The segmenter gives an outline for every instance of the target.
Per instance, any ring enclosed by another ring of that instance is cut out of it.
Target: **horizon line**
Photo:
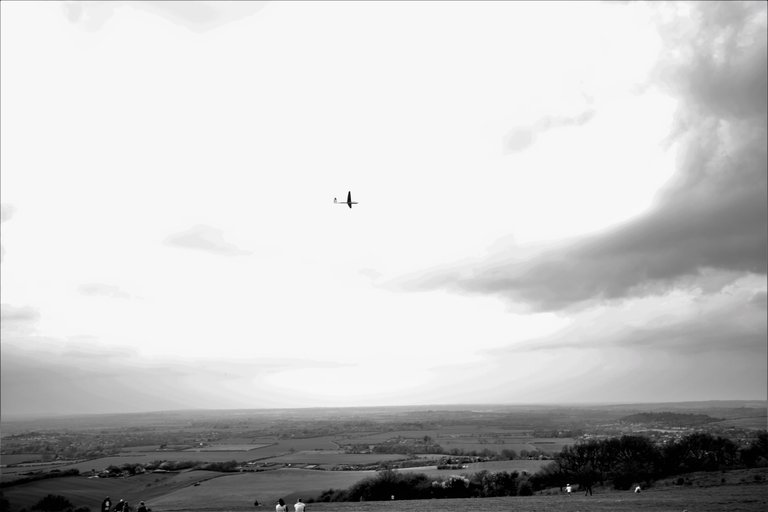
[[[745,399],[737,399],[682,400],[672,401],[646,401],[620,402],[616,401],[554,402],[512,402],[429,404],[334,406],[275,407],[229,408],[188,408],[117,412],[47,413],[5,413],[0,410],[0,423],[19,421],[46,420],[104,416],[152,415],[164,414],[230,412],[262,412],[295,411],[342,410],[401,409],[408,408],[413,409],[448,408],[453,409],[471,407],[475,408],[482,407],[609,407],[633,406],[699,404],[737,403],[760,402],[768,407],[768,399],[757,398]]]

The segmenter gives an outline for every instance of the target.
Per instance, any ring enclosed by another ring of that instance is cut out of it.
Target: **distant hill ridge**
[[[627,423],[656,424],[662,424],[667,426],[684,427],[696,426],[714,422],[722,421],[722,418],[714,418],[705,414],[665,412],[642,412],[623,417],[620,421]]]

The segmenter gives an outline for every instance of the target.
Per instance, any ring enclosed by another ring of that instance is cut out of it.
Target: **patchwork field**
[[[0,472],[4,495],[11,503],[10,512],[28,510],[46,494],[63,495],[75,504],[97,510],[105,495],[135,503],[145,499],[155,512],[216,512],[252,510],[256,498],[269,511],[280,496],[291,504],[298,496],[308,501],[328,489],[345,489],[364,478],[375,475],[375,471],[329,471],[334,465],[362,466],[408,459],[410,464],[423,466],[398,470],[424,473],[434,479],[481,471],[535,473],[550,461],[524,458],[524,452],[558,453],[563,447],[589,439],[639,433],[659,443],[672,441],[686,434],[677,426],[626,423],[621,418],[639,410],[628,406],[581,409],[573,408],[538,408],[505,406],[480,410],[378,408],[359,410],[262,411],[151,413],[133,416],[64,419],[12,424],[2,439],[3,448],[10,453],[2,456]],[[719,511],[749,512],[768,509],[768,470],[733,470],[686,477],[680,486],[678,479],[661,482],[639,495],[597,487],[595,496],[563,496],[556,487],[531,497],[356,503],[311,503],[308,511],[395,511],[415,508],[451,512],[481,509],[487,511],[527,510],[540,512]],[[242,467],[247,471],[230,473],[190,470],[173,473],[154,473],[108,478],[88,478],[91,471],[130,464],[145,464],[160,460],[253,463]],[[751,425],[752,416],[765,415],[764,403],[754,415],[740,401],[730,409],[719,403],[713,411],[702,406],[701,412],[738,424]],[[437,470],[436,459],[456,451],[487,454],[462,469]],[[36,463],[43,458],[63,458],[102,451],[111,446],[124,446],[119,455],[88,460]],[[51,472],[78,469],[83,475],[14,484],[10,483],[30,471],[42,477]],[[756,440],[755,432],[731,427],[726,431],[741,447]],[[490,453],[513,449],[521,459],[495,461]],[[400,451],[419,454],[347,453],[342,447],[355,444],[358,451]],[[708,423],[715,435],[723,434],[721,427]],[[694,410],[663,405],[657,410]],[[438,445],[442,448],[442,454],[426,453]],[[579,438],[549,437],[576,434]],[[686,417],[681,413],[671,419],[678,421]]]
[[[4,479],[27,472],[41,469],[45,472],[53,468],[61,470],[77,469],[82,473],[89,472],[93,470],[100,471],[110,466],[120,466],[124,464],[146,464],[158,460],[187,461],[215,462],[225,460],[249,460],[255,458],[248,452],[183,452],[160,452],[124,454],[117,456],[106,457],[75,463],[48,464],[40,466],[27,466],[7,468],[3,468],[2,472]]]
[[[490,439],[468,435],[459,437],[449,438],[441,437],[435,440],[446,450],[459,449],[465,452],[489,450],[495,452],[500,452],[505,449],[514,451],[519,454],[524,451],[531,452],[535,451],[550,454],[558,453],[565,446],[574,444],[575,440],[570,438],[559,438],[555,439],[541,438],[511,438],[499,437]]]
[[[397,436],[413,439],[418,439],[428,436],[448,452],[454,449],[464,450],[464,452],[489,450],[498,453],[505,449],[513,450],[519,454],[524,450],[529,452],[538,451],[550,454],[559,452],[565,446],[573,444],[577,441],[572,438],[545,438],[532,436],[531,431],[502,429],[498,429],[491,427],[474,427],[470,429],[463,427],[454,427],[437,430],[409,430],[373,433],[365,435],[347,436],[338,441],[344,444],[353,444],[368,445],[382,443]]]
[[[219,444],[206,446],[198,448],[191,448],[182,451],[189,452],[245,452],[277,444],[273,442],[268,443],[256,444]]]
[[[283,455],[260,460],[265,463],[273,462],[287,464],[294,464],[298,463],[328,466],[333,466],[342,464],[347,465],[370,464],[382,461],[389,461],[402,460],[408,458],[404,455],[398,454],[349,454],[336,450],[304,450],[302,451]]]
[[[41,455],[37,454],[11,454],[7,455],[0,455],[0,464],[5,465],[17,464],[26,463],[32,463],[41,460]]]
[[[331,488],[347,488],[363,478],[375,475],[374,471],[318,471],[289,468],[258,473],[246,473],[231,475],[210,480],[197,487],[186,487],[153,501],[152,507],[155,512],[162,510],[189,510],[192,503],[203,503],[214,495],[221,509],[236,508],[244,503],[251,506],[256,498],[262,503],[274,503],[281,497],[292,504],[299,496],[305,500],[320,494],[324,490]]]
[[[341,464],[367,464],[381,460],[396,460],[404,457],[385,455],[373,457],[361,454],[359,459],[354,459],[339,453],[338,446],[329,435],[324,437],[289,439],[266,438],[249,443],[221,443],[198,448],[179,450],[158,450],[156,446],[134,447],[125,449],[120,455],[99,458],[76,462],[62,461],[43,463],[33,463],[25,466],[5,467],[0,470],[3,481],[14,478],[31,471],[40,471],[47,472],[53,469],[65,470],[76,469],[81,472],[100,471],[110,466],[120,466],[124,464],[146,464],[157,460],[215,462],[234,460],[240,462],[257,461],[266,462],[272,461],[290,463]],[[22,464],[41,459],[39,455],[32,454],[2,455],[2,465]],[[324,456],[314,461],[304,460],[298,454],[314,454],[331,453],[340,455],[332,456]]]

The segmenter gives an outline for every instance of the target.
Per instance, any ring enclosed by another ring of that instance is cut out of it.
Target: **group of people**
[[[586,485],[585,488],[585,495],[592,495],[592,490],[591,485]],[[572,487],[570,483],[566,485],[565,491],[569,496],[572,492]],[[641,487],[642,486],[638,485],[634,488],[634,493],[640,493],[641,491]],[[562,489],[561,487],[561,491],[562,493]]]
[[[276,508],[276,512],[288,512],[288,506],[282,498],[280,498],[277,503]],[[297,501],[294,505],[294,512],[304,512],[306,506],[301,499],[297,499]]]
[[[121,499],[117,502],[113,509],[111,499],[108,495],[104,500],[101,507],[101,512],[131,512],[132,509],[127,501]],[[135,512],[151,512],[151,509],[146,506],[144,501],[140,501],[139,505]]]
[[[111,499],[108,495],[104,500],[101,507],[101,512],[133,512],[127,501],[120,499],[113,507]],[[288,507],[283,499],[280,498],[276,506],[276,512],[289,512]],[[297,501],[294,505],[294,512],[305,512],[305,505],[300,498]],[[140,501],[139,505],[135,512],[151,512],[151,509],[146,506],[144,501]],[[259,506],[258,499],[254,503],[255,506]]]

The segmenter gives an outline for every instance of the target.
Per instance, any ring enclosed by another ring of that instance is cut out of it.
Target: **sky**
[[[768,268],[766,2],[67,2],[1,2],[0,39],[1,369],[1,416],[149,411],[153,410],[488,403],[625,403],[768,398],[767,281]],[[358,206],[334,205],[350,191]]]

